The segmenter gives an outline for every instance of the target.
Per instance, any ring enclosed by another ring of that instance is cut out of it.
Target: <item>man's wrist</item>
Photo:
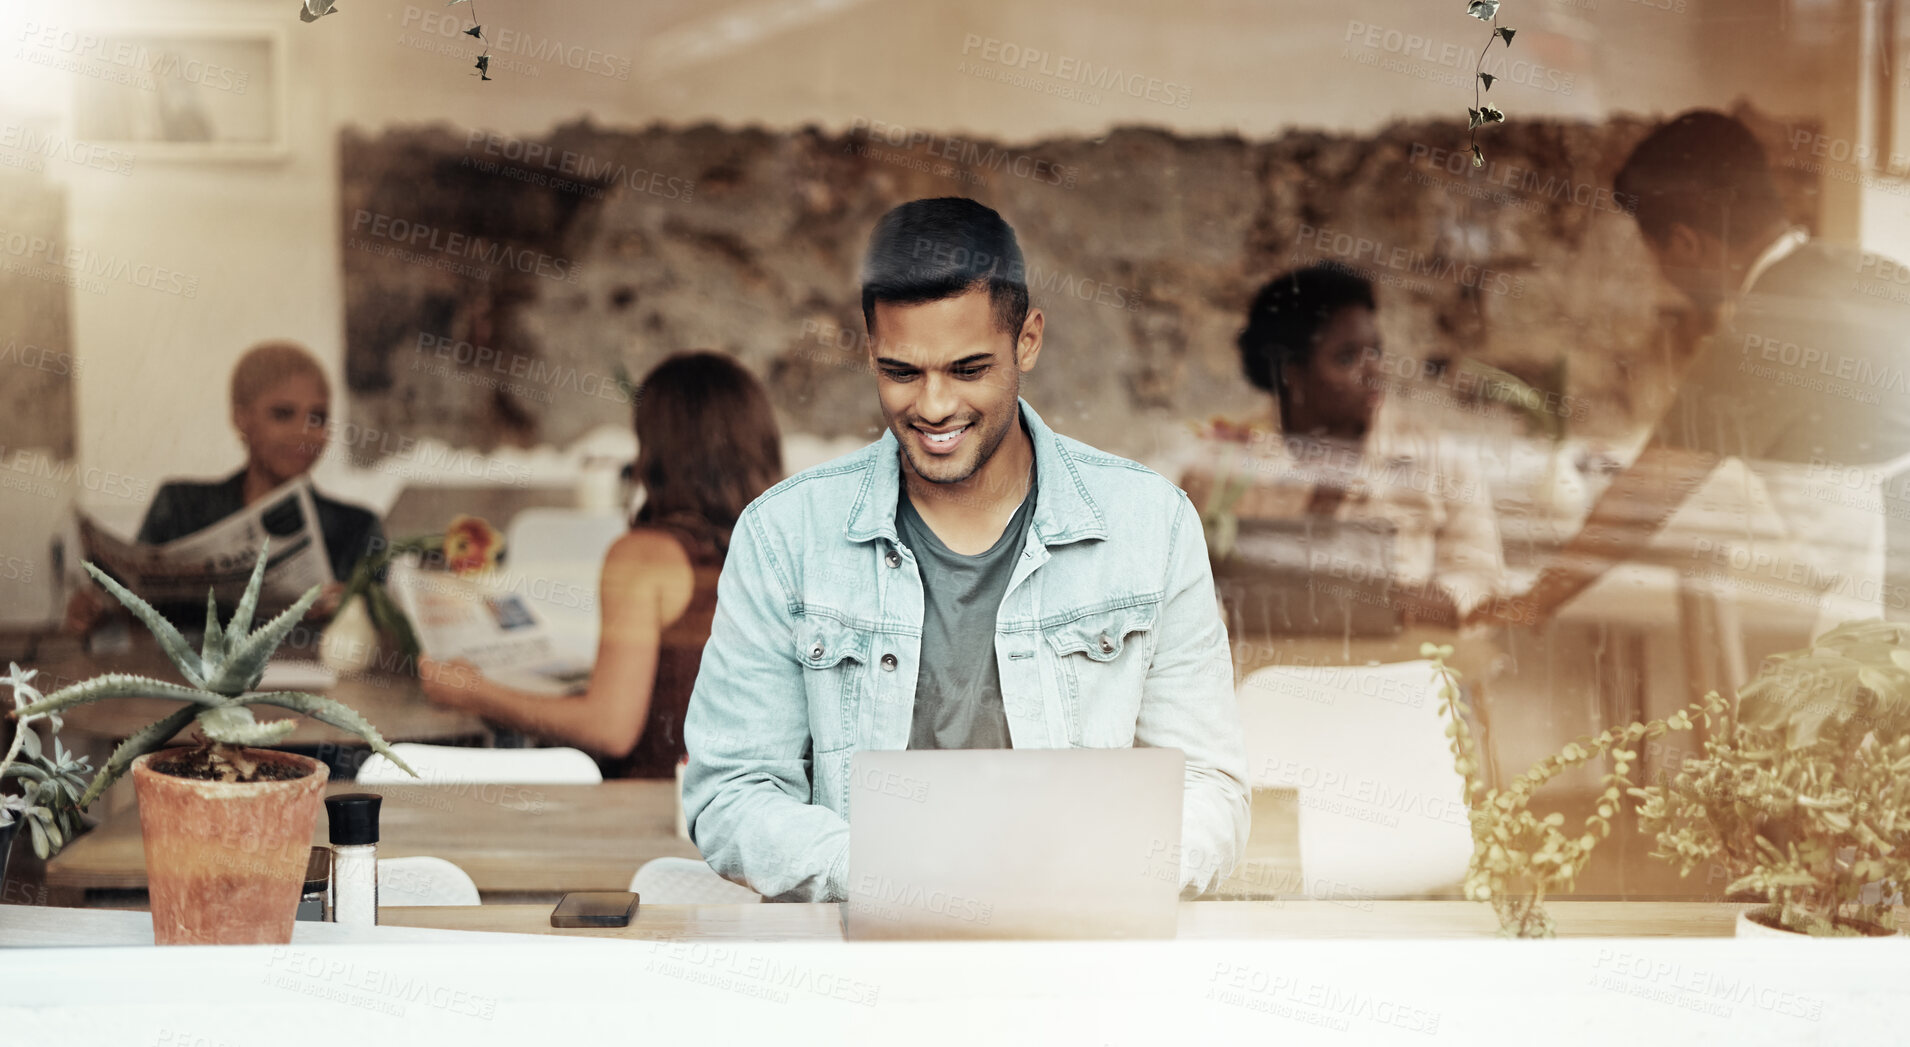
[[[849,845],[845,842],[826,873],[822,889],[825,900],[846,901],[848,893],[847,881],[849,857]]]

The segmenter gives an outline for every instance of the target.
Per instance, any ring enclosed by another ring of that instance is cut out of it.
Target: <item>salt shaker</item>
[[[332,850],[331,898],[332,920],[338,924],[354,926],[371,926],[377,923],[377,866],[378,818],[382,797],[376,794],[353,793],[332,796],[325,799]]]

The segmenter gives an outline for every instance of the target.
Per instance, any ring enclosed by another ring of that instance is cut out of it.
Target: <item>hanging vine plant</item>
[[[1487,44],[1483,47],[1475,66],[1475,105],[1468,108],[1469,120],[1469,143],[1474,167],[1484,167],[1484,156],[1478,141],[1478,131],[1484,125],[1506,122],[1505,114],[1497,108],[1483,102],[1483,93],[1488,92],[1497,78],[1484,71],[1485,60],[1493,43],[1501,41],[1509,48],[1517,31],[1511,28],[1499,26],[1497,22],[1501,0],[1468,0],[1467,14],[1489,24],[1492,28]]]
[[[476,11],[474,0],[447,0],[446,6],[453,6],[460,3],[470,4],[473,24],[463,31],[463,35],[471,36],[483,45],[483,50],[476,57],[475,67],[477,76],[483,81],[491,81],[488,72],[491,43],[484,33]],[[313,22],[325,16],[337,13],[336,0],[300,0],[300,20],[307,23]]]

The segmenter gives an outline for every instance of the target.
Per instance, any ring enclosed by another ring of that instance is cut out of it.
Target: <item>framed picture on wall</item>
[[[97,42],[86,52],[87,74],[75,77],[72,129],[75,140],[130,149],[142,159],[221,160],[276,160],[286,156],[284,61],[285,43],[281,32],[272,28],[183,30],[175,27],[147,29],[120,27],[93,30]]]

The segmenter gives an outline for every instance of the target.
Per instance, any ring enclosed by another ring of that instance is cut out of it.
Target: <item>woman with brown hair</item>
[[[596,663],[586,693],[561,699],[513,689],[486,678],[468,664],[418,660],[424,690],[433,701],[591,752],[608,778],[668,778],[684,751],[682,724],[714,613],[717,581],[735,521],[747,505],[782,476],[781,441],[765,389],[746,369],[725,354],[691,351],[670,356],[645,376],[635,393],[635,427],[639,445],[635,472],[647,495],[628,532],[611,547],[603,566],[599,596],[602,626]]]

